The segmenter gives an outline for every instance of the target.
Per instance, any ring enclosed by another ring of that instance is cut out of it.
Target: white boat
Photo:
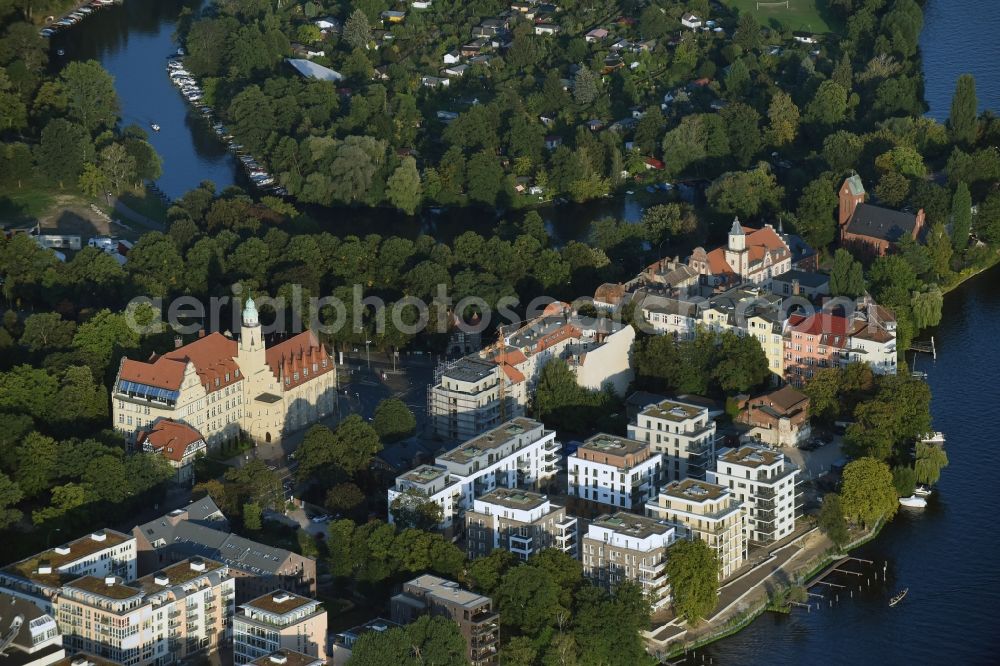
[[[890,607],[894,607],[900,602],[904,599],[908,592],[908,588],[905,588],[890,599],[889,604]]]
[[[160,127],[159,125],[155,123],[151,123],[151,129],[155,132],[159,132],[161,128]]]
[[[920,443],[945,444],[945,436],[942,432],[937,431],[929,433],[920,438]]]
[[[914,495],[925,498],[930,496],[934,492],[929,486],[919,485],[915,488]]]
[[[900,505],[912,508],[924,508],[927,506],[927,502],[925,498],[914,495],[910,495],[912,496],[899,498]]]

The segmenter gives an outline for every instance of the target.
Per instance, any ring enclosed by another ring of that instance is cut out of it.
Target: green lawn
[[[54,199],[54,193],[51,187],[37,186],[27,181],[23,188],[0,191],[0,221],[12,227],[33,223],[39,217],[52,207]]]
[[[836,18],[829,9],[828,0],[789,0],[787,9],[782,5],[757,8],[757,0],[724,0],[725,4],[741,13],[748,11],[755,15],[760,23],[771,28],[781,30],[801,31],[820,34],[838,31],[840,27]]]

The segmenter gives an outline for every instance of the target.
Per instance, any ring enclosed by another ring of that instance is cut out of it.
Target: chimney
[[[800,295],[800,284],[798,278],[792,280],[792,294],[796,296]]]
[[[204,328],[203,328],[199,330],[198,334],[198,338],[200,339],[204,337],[205,337],[205,332]]]
[[[169,586],[169,577],[163,572],[161,571],[154,574],[153,580],[156,585],[165,586]]]
[[[102,531],[95,532],[91,534],[91,539],[96,542],[103,542],[107,540],[107,536],[105,531],[101,530]]]
[[[206,567],[205,561],[200,558],[192,558],[190,561],[190,570],[197,572],[201,572],[205,571]]]
[[[181,336],[177,335],[176,337],[175,335],[174,341],[175,349],[178,349],[183,346],[183,340]]]
[[[38,574],[45,575],[52,573],[52,568],[50,562],[44,559],[39,561],[37,571]]]

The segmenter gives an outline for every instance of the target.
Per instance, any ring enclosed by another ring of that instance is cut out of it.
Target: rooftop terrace
[[[603,433],[599,433],[584,441],[578,448],[605,454],[625,456],[626,455],[638,453],[648,449],[648,445],[643,442],[625,437]]]
[[[756,446],[743,446],[737,449],[731,449],[720,456],[719,460],[725,462],[756,468],[765,465],[773,465],[779,463],[783,456],[769,449]]]
[[[77,577],[74,573],[59,573],[60,568],[101,551],[121,544],[129,540],[131,536],[109,529],[104,529],[22,560],[3,568],[6,572],[45,586],[57,586]],[[40,573],[40,568],[51,567],[51,573]]]
[[[136,580],[135,585],[141,586],[146,593],[153,593],[172,586],[182,585],[205,575],[213,571],[223,568],[223,564],[213,560],[198,558],[190,558],[164,568],[159,571]],[[165,579],[169,581],[164,585],[156,581]]]
[[[549,501],[547,496],[537,493],[514,489],[498,488],[478,498],[481,501],[501,506],[512,509],[527,510],[533,509],[538,507]]]
[[[438,459],[461,464],[465,464],[488,452],[502,447],[509,442],[529,431],[540,427],[541,423],[532,419],[521,417],[517,417],[473,439],[467,441],[441,455]]]
[[[124,584],[121,579],[116,577],[100,578],[93,576],[84,576],[67,583],[64,587],[75,589],[94,594],[113,600],[125,600],[142,594],[142,588]],[[113,579],[112,583],[106,582]]]
[[[728,494],[728,489],[719,485],[704,481],[690,478],[671,483],[661,492],[673,498],[696,502],[710,501],[719,499]]]
[[[269,613],[276,615],[284,615],[299,609],[308,605],[318,603],[316,600],[289,592],[279,590],[263,595],[244,604],[242,606]]]
[[[442,469],[431,465],[424,464],[417,467],[402,475],[403,480],[422,485],[426,485],[447,474],[447,470]]]
[[[648,417],[668,420],[670,421],[679,422],[697,417],[703,412],[704,408],[672,400],[665,400],[657,404],[648,406],[641,414]]]
[[[673,529],[673,526],[666,522],[635,514],[624,512],[618,512],[614,514],[604,514],[593,521],[593,525],[613,530],[615,533],[639,539],[645,539],[655,534],[662,535]]]

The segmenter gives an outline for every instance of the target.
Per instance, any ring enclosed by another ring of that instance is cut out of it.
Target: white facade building
[[[659,453],[653,453],[645,443],[623,437],[601,433],[587,439],[567,460],[567,494],[586,500],[625,509],[639,508],[650,498],[656,495],[661,474],[661,457]]]
[[[577,518],[567,515],[564,507],[553,504],[546,495],[515,489],[498,489],[474,500],[472,510],[466,512],[466,537],[467,551],[470,559],[487,555],[498,548],[510,551],[522,560],[527,560],[534,554],[548,548],[554,548],[576,557],[578,544],[577,533]]]
[[[624,512],[619,512],[612,515],[603,515],[589,524],[587,533],[582,540],[582,559],[584,574],[598,585],[611,590],[622,582],[629,580],[639,584],[656,609],[671,602],[670,588],[666,570],[668,550],[676,541],[676,528],[666,522]]]
[[[423,466],[397,477],[395,486],[388,491],[389,523],[394,522],[392,503],[403,495],[401,501],[406,501],[406,496],[430,499],[440,504],[443,512],[442,529],[459,527],[462,512],[473,507],[473,500],[497,488],[542,488],[553,480],[559,468],[560,454],[554,431],[545,430],[540,422],[523,417],[518,417],[461,444],[437,457],[433,466]]]
[[[676,481],[689,477],[703,479],[713,460],[716,435],[716,422],[708,416],[708,408],[672,400],[666,400],[659,403],[648,406],[639,413],[634,424],[628,425],[628,433],[631,438],[643,442],[653,451],[662,455],[663,465],[663,482]]]
[[[724,449],[719,453],[716,472],[709,472],[709,481],[728,488],[738,501],[742,503],[745,516],[743,524],[744,538],[747,543],[769,543],[780,540],[794,531],[796,522],[796,510],[799,494],[797,489],[798,467],[788,461],[783,453],[763,446],[748,445],[735,449]]]

